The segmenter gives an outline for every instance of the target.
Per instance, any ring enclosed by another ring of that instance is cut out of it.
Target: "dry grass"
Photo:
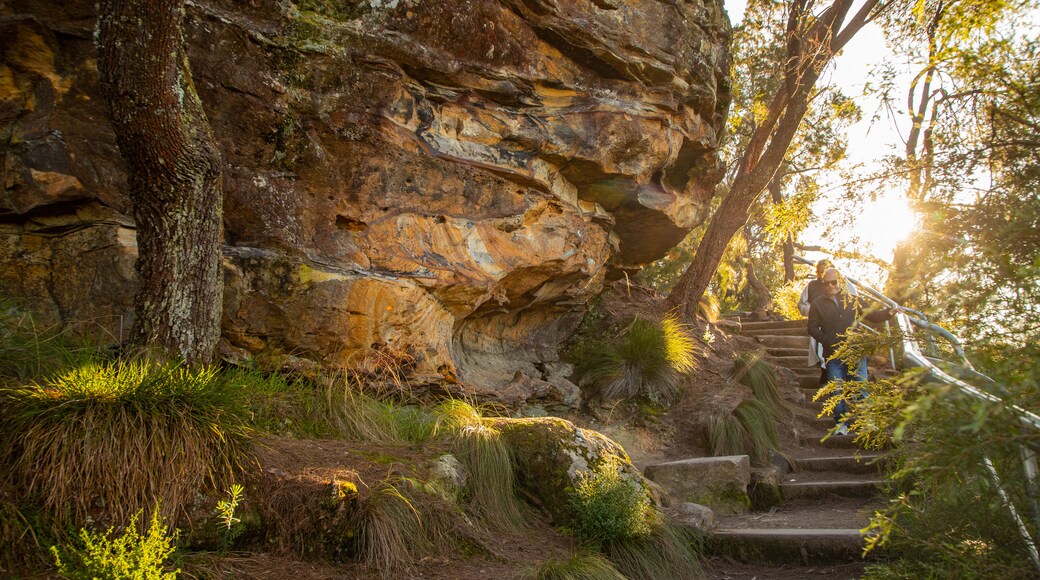
[[[223,488],[245,457],[249,434],[239,403],[241,393],[212,369],[193,371],[179,366],[139,362],[117,362],[108,364],[93,363],[62,373],[43,383],[6,387],[0,390],[0,466],[15,489],[25,497],[38,499],[45,511],[57,518],[81,524],[90,515],[116,522],[127,521],[135,513],[162,499],[166,518],[182,514],[201,490]]]

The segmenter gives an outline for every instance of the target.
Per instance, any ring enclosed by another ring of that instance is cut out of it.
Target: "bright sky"
[[[902,151],[903,145],[899,135],[887,113],[879,108],[879,100],[862,94],[872,66],[891,55],[879,28],[869,24],[853,38],[828,70],[821,82],[831,82],[841,87],[846,95],[853,97],[863,112],[863,120],[849,129],[849,158],[852,163],[871,164],[886,154]],[[851,229],[829,238],[825,236],[821,216],[825,216],[834,205],[841,202],[833,198],[822,198],[813,208],[817,223],[801,236],[802,243],[834,248],[853,239],[861,240],[856,250],[871,254],[887,262],[892,260],[892,252],[897,242],[907,236],[915,225],[916,218],[907,208],[903,195],[898,191],[885,191],[872,202],[867,195],[862,203],[862,212]],[[837,259],[838,266],[874,285],[883,284],[883,274],[880,269],[847,262]],[[725,0],[725,6],[735,26],[742,19],[746,0]],[[881,117],[871,126],[871,119],[877,112]],[[805,256],[816,260],[823,255],[811,255]]]

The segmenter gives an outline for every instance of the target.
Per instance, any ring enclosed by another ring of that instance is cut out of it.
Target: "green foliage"
[[[806,283],[796,279],[774,287],[772,295],[773,312],[785,319],[790,320],[799,320],[805,318],[798,309],[798,303],[800,299],[801,292]]]
[[[959,393],[954,387],[931,383],[918,371],[893,380],[869,382],[867,398],[855,404],[857,436],[868,446],[889,436],[898,444],[889,476],[890,504],[873,516],[868,550],[884,546],[892,561],[870,567],[867,578],[921,577],[931,578],[999,576],[1013,578],[1035,577],[1023,542],[1008,509],[997,492],[985,461],[992,461],[1004,489],[1025,518],[1033,495],[1022,468],[1022,450],[1040,447],[1040,433],[1021,427],[1010,405],[1033,410],[1040,404],[1040,365],[1040,351],[1036,347],[987,359],[988,371],[997,381],[990,385],[973,378],[975,385],[1004,398],[1007,405],[985,403]]]
[[[621,574],[606,557],[596,552],[583,552],[565,560],[550,559],[543,562],[535,569],[530,571],[525,577],[529,580],[623,580],[627,578]]]
[[[244,498],[244,488],[240,485],[236,483],[231,485],[228,491],[228,499],[218,501],[215,507],[215,514],[223,528],[224,538],[227,545],[231,545],[241,535],[244,530],[240,517],[236,516],[235,512]]]
[[[750,352],[737,355],[734,361],[734,372],[733,379],[749,387],[758,401],[766,405],[774,416],[779,413],[791,411],[790,406],[781,396],[779,392],[777,375],[772,365],[762,360],[762,354],[757,352]]]
[[[578,481],[568,502],[574,514],[573,530],[578,540],[587,545],[600,546],[613,542],[647,535],[659,516],[654,510],[647,492],[637,482],[623,475],[619,460],[605,460],[593,471],[580,473]]]
[[[200,489],[220,487],[233,473],[245,456],[250,436],[241,388],[211,368],[192,370],[176,364],[120,361],[91,363],[54,376],[40,384],[18,385],[0,388],[0,466],[20,492],[39,499],[50,514],[80,522],[100,505],[108,515],[122,521],[159,495],[165,499],[164,505],[172,514],[186,508]]]
[[[656,580],[664,578],[697,578],[704,577],[699,561],[703,548],[703,538],[692,532],[658,515],[647,534],[609,541],[603,547],[603,551],[623,576],[635,580]]]
[[[714,415],[709,420],[707,438],[709,447],[714,456],[721,456],[747,454],[756,465],[765,465],[768,461],[768,450],[779,448],[779,441],[775,419],[768,406],[757,399],[743,400],[733,411]]]
[[[114,580],[174,580],[180,570],[166,571],[166,562],[173,552],[177,534],[168,531],[159,514],[159,505],[155,506],[148,529],[143,533],[138,532],[137,520],[143,510],[132,515],[124,531],[120,535],[115,528],[110,528],[103,534],[84,529],[79,530],[78,541],[80,545],[62,548],[52,547],[52,551],[58,571],[62,576],[75,580],[109,579]]]
[[[582,345],[577,354],[577,371],[583,383],[591,386],[601,400],[631,399],[637,396],[644,396],[658,403],[670,402],[681,394],[682,374],[695,368],[699,345],[686,328],[677,322],[674,317],[668,316],[660,323],[638,318],[634,319],[619,338],[608,340],[595,340]]]

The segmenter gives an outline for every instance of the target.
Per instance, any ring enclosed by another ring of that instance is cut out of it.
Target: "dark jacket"
[[[819,296],[811,303],[808,319],[808,333],[823,346],[823,354],[825,359],[829,359],[841,343],[844,334],[861,315],[867,320],[873,322],[884,322],[892,317],[888,310],[872,311],[863,315],[863,310],[859,300],[842,292],[836,296],[837,302],[826,295]]]

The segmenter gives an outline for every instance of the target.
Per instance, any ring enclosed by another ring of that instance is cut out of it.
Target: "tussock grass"
[[[762,360],[760,353],[749,352],[740,354],[735,357],[733,379],[749,387],[757,399],[769,407],[774,414],[782,412],[791,412],[790,407],[779,393],[777,374],[771,365]]]
[[[423,524],[420,512],[398,487],[402,482],[388,479],[377,485],[366,499],[361,502],[357,515],[360,530],[359,555],[361,561],[380,570],[387,571],[416,560],[422,548],[429,544],[423,534]]]
[[[358,547],[357,557],[363,563],[379,571],[384,577],[397,576],[396,571],[417,561],[424,556],[446,551],[454,546],[457,539],[453,533],[455,517],[448,507],[435,497],[422,492],[413,480],[391,474],[373,488],[367,496],[362,498],[353,517],[357,529]]]
[[[611,340],[596,340],[579,349],[577,370],[582,382],[591,386],[600,400],[630,399],[642,394],[657,402],[674,401],[682,392],[682,374],[695,369],[699,344],[673,316],[669,315],[660,323],[640,318],[635,318],[619,338]]]
[[[478,408],[464,401],[448,400],[437,407],[438,429],[448,429],[454,433],[452,441],[452,452],[466,468],[470,510],[493,529],[502,530],[524,529],[527,518],[527,508],[517,494],[515,471],[515,457],[497,429],[485,424]]]
[[[709,420],[707,437],[709,446],[714,456],[747,454],[755,464],[764,465],[768,460],[768,450],[779,448],[779,440],[775,420],[769,408],[756,398],[742,401],[732,412],[714,415]]]
[[[699,578],[705,576],[699,562],[703,548],[703,539],[657,513],[654,519],[653,526],[649,534],[611,541],[603,545],[603,551],[623,577],[635,580],[658,580],[664,578]]]
[[[239,386],[222,378],[214,369],[191,370],[175,364],[118,361],[111,363],[91,363],[57,375],[42,383],[0,388],[0,467],[16,490],[40,501],[43,508],[53,516],[79,522],[99,510],[116,521],[127,521],[132,514],[152,505],[156,497],[162,497],[167,516],[182,512],[202,488],[221,489],[246,457],[250,432]]]
[[[592,552],[583,552],[564,560],[554,559],[546,560],[537,567],[529,571],[524,577],[528,580],[626,580],[625,576],[621,574],[607,558],[600,553]]]

